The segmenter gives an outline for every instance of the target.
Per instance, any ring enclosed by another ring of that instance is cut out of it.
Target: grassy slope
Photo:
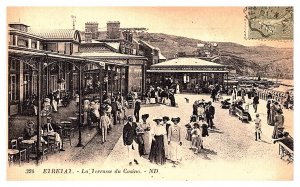
[[[266,46],[244,46],[239,44],[228,42],[217,42],[219,45],[219,52],[222,59],[222,63],[229,65],[233,67],[237,67],[237,73],[241,74],[247,68],[247,74],[251,75],[255,75],[259,71],[268,73],[270,77],[275,77],[279,76],[282,78],[293,78],[293,49],[281,48],[277,48]],[[203,43],[203,41],[184,37],[169,35],[161,33],[140,33],[135,35],[135,38],[141,39],[147,41],[152,45],[161,49],[162,54],[167,58],[173,58],[177,52],[185,52],[188,54],[192,54],[196,49],[197,43]],[[270,64],[269,68],[266,64]],[[274,63],[276,66],[275,68]]]

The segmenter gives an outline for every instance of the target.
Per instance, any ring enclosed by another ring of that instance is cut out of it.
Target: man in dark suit
[[[117,113],[118,107],[114,97],[112,99],[111,105],[112,111],[111,112],[113,119],[114,122],[113,123],[115,126],[117,123]]]
[[[213,121],[215,112],[215,109],[213,105],[212,107],[212,102],[210,101],[209,100],[208,105],[206,109],[206,117],[208,125],[212,130],[214,125]]]
[[[141,107],[141,100],[137,99],[134,105],[134,115],[137,123],[138,121],[139,123],[139,114]]]
[[[138,163],[137,159],[138,155],[138,152],[137,135],[136,131],[137,125],[134,121],[133,123],[133,118],[130,114],[128,117],[128,121],[123,128],[123,140],[124,144],[127,148],[128,151],[129,165],[132,165],[132,161],[134,161],[137,165]]]

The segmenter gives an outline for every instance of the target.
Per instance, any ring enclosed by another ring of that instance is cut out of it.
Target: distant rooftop
[[[77,30],[69,29],[55,29],[57,30],[37,31],[34,30],[30,31],[30,33],[35,35],[40,36],[47,39],[73,39],[76,32],[78,32]]]
[[[219,64],[205,60],[197,58],[175,58],[177,59],[173,59],[163,62],[152,65],[151,67],[164,67],[181,66],[200,66],[209,66],[220,67],[224,67],[224,65],[220,64]]]

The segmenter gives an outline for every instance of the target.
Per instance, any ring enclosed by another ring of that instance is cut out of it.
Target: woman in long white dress
[[[168,131],[168,136],[169,154],[169,158],[172,162],[173,163],[173,167],[175,167],[175,163],[176,164],[182,160],[181,148],[182,144],[182,134],[180,125],[178,123],[180,122],[180,118],[179,117],[175,117],[171,119],[173,123],[169,128]]]
[[[147,120],[149,116],[149,114],[143,114],[142,117],[142,122],[140,124],[140,128],[143,129],[144,132],[142,136],[143,137],[144,147],[144,154],[148,155],[150,151],[151,141],[152,140],[151,137],[150,131],[151,129],[150,124]]]

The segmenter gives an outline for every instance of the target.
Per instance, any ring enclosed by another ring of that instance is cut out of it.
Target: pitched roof
[[[40,36],[46,39],[73,39],[76,32],[78,32],[77,30],[69,29],[55,29],[57,30],[38,31],[33,30],[29,32],[32,34]]]
[[[161,54],[163,53],[159,52],[159,59],[162,60],[166,60],[166,57]]]
[[[177,59],[173,59],[163,62],[152,65],[151,67],[155,68],[156,67],[169,67],[184,66],[189,67],[194,66],[192,67],[203,66],[207,66],[222,67],[226,67],[223,65],[219,64],[205,60],[197,58],[175,58]]]
[[[126,58],[143,59],[147,59],[143,56],[140,56],[124,54],[113,52],[85,52],[81,53],[75,53],[74,55],[81,57],[94,58],[123,58],[121,59]]]

